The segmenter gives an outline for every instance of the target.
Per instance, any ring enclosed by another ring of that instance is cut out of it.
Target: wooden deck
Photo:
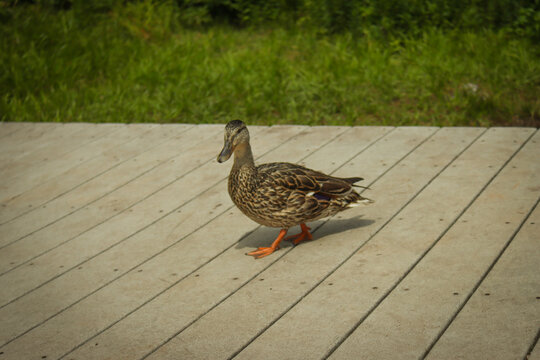
[[[540,132],[533,128],[327,127],[282,126],[250,127],[253,149],[258,162],[279,161],[297,162],[339,176],[363,176],[371,189],[364,194],[377,202],[371,206],[355,208],[311,225],[315,240],[292,247],[289,243],[270,256],[257,261],[243,254],[255,247],[270,244],[278,230],[258,226],[235,209],[227,194],[226,179],[232,163],[218,164],[215,159],[222,146],[224,125],[125,125],[0,123],[0,359],[454,359],[540,359],[539,338],[540,316]]]

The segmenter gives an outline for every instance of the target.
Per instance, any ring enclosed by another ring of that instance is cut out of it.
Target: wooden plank
[[[93,304],[111,296],[113,301],[106,314],[88,320],[92,321],[83,327],[76,337],[64,340],[62,344],[51,345],[52,351],[67,351],[94,334],[94,329],[107,326],[123,316],[131,308],[138,306],[152,296],[170,286],[170,281],[176,281],[235,243],[241,235],[257,226],[245,217],[230,228],[231,218],[239,214],[229,215],[231,204],[225,189],[225,181],[221,181],[217,186],[201,195],[185,206],[190,209],[184,209],[179,213],[175,211],[161,221],[130,238],[123,246],[128,253],[119,259],[120,266],[128,266],[134,257],[141,261],[148,261],[143,267],[144,271],[134,270],[80,302],[23,337],[20,341],[25,341],[49,326],[56,327],[54,323],[66,321],[70,323],[73,316],[77,317],[93,308]],[[310,153],[347,129],[329,129],[323,132],[309,128],[286,144],[265,155],[263,159],[278,159],[283,157],[300,159]],[[259,141],[254,139],[254,152],[259,153],[263,149],[276,144],[276,137],[286,139],[292,128],[277,127],[265,130]],[[84,266],[94,272],[93,279],[99,278],[96,275],[103,271],[104,264],[110,264],[110,253]],[[205,227],[203,231],[192,232],[198,229],[213,216],[217,216],[213,223],[219,222],[218,226]],[[230,167],[212,163],[212,168],[224,175],[228,173]],[[148,282],[143,294],[136,294],[141,288],[132,286],[133,282]],[[155,257],[147,258],[152,252],[163,250],[164,245],[168,250]],[[125,295],[118,299],[117,293],[118,289],[126,289]],[[205,237],[214,240],[209,244],[205,242]],[[224,226],[229,226],[224,236]],[[122,254],[122,251],[113,250],[117,254]],[[197,227],[189,229],[194,222]],[[212,215],[215,210],[218,214]]]
[[[64,124],[58,123],[13,123],[17,125],[18,130],[9,134],[9,136],[2,137],[0,144],[0,152],[5,154],[9,151],[13,151],[14,154],[18,151],[24,150],[25,146],[32,142],[38,142],[42,136],[51,134],[55,129]],[[19,149],[13,149],[16,145]]]
[[[20,123],[0,121],[0,138],[20,129],[21,128],[16,126],[19,124],[21,124]]]
[[[0,254],[0,268],[3,273],[12,268],[91,230],[98,231],[95,227],[131,207],[175,180],[213,158],[213,151],[198,152],[196,157],[192,154],[200,147],[199,143],[217,135],[218,129],[215,125],[200,134],[193,133],[180,144],[174,139],[136,157],[103,176],[97,178],[74,191],[50,203],[41,211],[33,212],[0,227],[2,234],[1,243],[9,243]],[[38,270],[37,263],[33,260],[32,269],[39,272],[33,279],[26,279],[35,286],[44,274]],[[0,305],[9,299],[11,292],[0,293]],[[20,289],[29,290],[23,283],[19,282],[11,290]],[[116,185],[103,195],[103,189],[111,182]],[[4,281],[7,278],[0,278],[0,282]]]
[[[193,137],[180,144],[173,139],[135,157],[99,177],[95,178],[73,191],[48,203],[37,210],[0,226],[1,233],[0,246],[12,245],[16,246],[7,252],[11,259],[7,263],[19,264],[31,257],[69,238],[78,234],[112,215],[123,210],[132,203],[143,197],[144,191],[125,194],[129,200],[118,195],[124,186],[135,181],[141,181],[155,173],[156,169],[166,169],[167,162],[172,162],[174,157],[191,146],[195,146],[200,138]],[[175,174],[170,174],[143,190],[150,192]],[[18,258],[18,249],[22,247],[27,248],[30,252],[26,257]],[[0,264],[0,271],[5,272],[7,264],[1,259]],[[48,233],[53,239],[50,245],[45,239]],[[91,214],[91,209],[96,209],[96,215]],[[32,242],[38,242],[40,246],[34,246]],[[103,203],[109,203],[111,210]],[[102,205],[101,209],[95,208]],[[68,232],[65,227],[70,227]]]
[[[59,136],[58,132],[62,133],[65,128],[60,124],[54,124],[48,127],[44,126],[34,127],[28,124],[20,130],[7,137],[4,137],[0,143],[0,168],[3,168],[7,164],[12,161],[18,156],[21,156],[30,151],[35,147],[39,146],[43,142],[48,142],[51,138],[63,136],[60,134]]]
[[[256,242],[269,242],[276,233],[275,229],[259,228],[250,234],[249,229],[237,228],[247,220],[236,208],[230,212],[230,216],[218,218],[202,230],[191,235],[174,248],[169,249],[163,256],[157,257],[139,268],[157,277],[164,278],[173,271],[178,271],[179,266],[174,263],[192,262],[206,252],[205,247],[213,247],[221,239],[207,235],[216,234],[226,228],[234,240],[242,236],[242,240],[233,246],[225,247],[225,251],[195,272],[183,271],[178,276],[189,275],[180,281],[169,285],[170,289],[144,306],[84,345],[70,356],[99,356],[105,351],[114,357],[124,349],[130,348],[130,357],[141,357],[157,344],[164,341],[180,329],[187,326],[230,294],[235,292],[244,284],[286,253],[292,247],[284,245],[280,251],[267,258],[256,261],[244,255],[246,248],[254,246]],[[365,173],[375,177],[385,171],[387,167],[382,167],[380,161],[384,159],[388,167],[413,149],[427,137],[433,133],[434,129],[397,129],[367,149],[342,168],[357,175],[360,165]],[[323,147],[315,158],[305,160],[306,164],[328,172],[339,168],[341,164],[330,165],[337,157],[331,147]],[[146,332],[149,328],[145,325],[126,336],[120,336],[114,343],[109,340],[136,324],[143,324],[151,316],[160,326],[152,331],[151,335]],[[91,343],[104,341],[105,346],[96,353],[92,353]],[[121,288],[131,288],[137,277],[131,276],[130,282]],[[175,314],[167,319],[166,313]],[[322,152],[326,153],[324,162]],[[210,243],[205,246],[204,241]],[[249,234],[245,236],[247,229]],[[347,165],[351,163],[356,166]]]
[[[9,189],[9,197],[3,199],[2,203],[6,204],[9,200],[13,200],[26,191],[42,184],[75,167],[87,164],[91,159],[95,158],[108,151],[133,139],[146,129],[154,127],[156,125],[138,126],[134,127],[126,125],[119,125],[90,142],[81,142],[81,146],[61,156],[55,157],[41,163],[21,169],[7,180],[11,182]]]
[[[65,157],[69,157],[72,152],[103,137],[103,135],[120,130],[124,126],[113,124],[109,124],[106,126],[89,126],[73,133],[70,126],[65,126],[66,131],[54,141],[50,141],[47,145],[40,146],[34,151],[18,156],[12,156],[9,161],[5,162],[2,166],[5,182],[4,184],[0,184],[0,198],[4,199],[10,195],[13,196],[18,194],[17,190],[21,188],[20,181],[25,179],[25,174],[31,174],[47,168],[51,162],[53,166],[59,162]],[[40,140],[37,144],[41,144]]]
[[[505,167],[450,229],[427,253],[416,266],[409,259],[407,263],[415,266],[400,283],[396,287],[384,300],[354,331],[332,355],[331,359],[348,359],[358,354],[370,358],[391,358],[397,355],[403,359],[422,357],[424,353],[436,339],[489,268],[528,213],[538,200],[540,193],[540,164],[537,157],[540,152],[540,132],[537,132]],[[402,251],[399,256],[383,259],[393,264],[403,262],[407,252]],[[420,242],[421,238],[416,236],[407,240],[407,251]],[[383,272],[395,271],[395,267],[385,264]],[[399,240],[393,244],[391,251],[395,253],[396,246],[405,246]],[[375,249],[354,260],[359,260],[381,249]],[[415,258],[427,248],[418,247]]]
[[[125,273],[129,268],[152,256],[152,251],[159,252],[175,243],[178,238],[186,235],[195,230],[208,221],[208,204],[213,208],[219,208],[218,204],[225,202],[227,194],[222,189],[215,186],[214,195],[219,194],[221,203],[208,202],[212,197],[196,195],[204,190],[204,186],[214,184],[225,177],[227,169],[212,162],[204,166],[135,207],[132,212],[126,213],[106,223],[98,229],[74,240],[65,246],[46,255],[37,265],[41,264],[42,271],[48,274],[56,272],[59,264],[64,264],[66,269],[75,271],[63,271],[64,275],[0,310],[8,322],[12,321],[11,329],[5,328],[5,332],[0,334],[0,342],[4,342],[28,328],[69,306],[83,297]],[[262,152],[269,151],[304,130],[312,132],[309,128],[302,127],[279,126],[271,128],[254,128],[252,132],[257,139],[257,133],[264,131],[266,136],[258,142],[258,149]],[[315,137],[301,133],[296,139],[306,139],[297,145],[305,147]],[[69,293],[59,299],[55,296],[60,288],[70,288]],[[212,146],[208,148],[215,158],[220,149]],[[223,127],[219,125],[220,135],[215,139],[221,146]],[[31,316],[28,311],[37,306],[41,312]],[[22,311],[26,313],[25,320],[17,320]],[[160,214],[155,221],[146,218]],[[187,200],[188,210],[181,206]],[[140,229],[140,223],[151,225]],[[85,271],[78,271],[82,264]],[[300,154],[305,150],[298,148]],[[92,260],[87,262],[79,263],[83,260]],[[334,128],[333,132],[342,131]],[[24,273],[20,274],[23,281]],[[160,282],[156,285],[164,285]]]
[[[427,359],[524,359],[540,327],[540,302],[538,298],[540,286],[540,272],[538,268],[540,257],[540,205],[536,208],[528,218],[519,232],[458,315],[428,354]]]
[[[66,141],[71,142],[74,138],[81,139],[88,139],[88,136],[92,136],[94,131],[103,131],[110,125],[104,126],[98,126],[94,124],[77,123],[75,124],[63,124],[52,127],[44,127],[43,134],[39,136],[39,141],[34,141],[34,139],[29,139],[9,146],[3,142],[1,147],[2,151],[0,154],[0,166],[4,169],[11,171],[10,168],[14,164],[19,164],[24,163],[30,165],[44,158],[40,155],[44,152],[50,152],[51,154],[66,153],[59,144]]]
[[[0,140],[13,134],[18,131],[24,129],[24,126],[20,126],[26,123],[16,122],[0,122]]]
[[[14,157],[12,161],[3,165],[2,169],[4,180],[0,185],[0,199],[6,199],[17,195],[31,187],[33,178],[25,179],[24,174],[33,171],[39,172],[40,170],[46,173],[49,162],[54,162],[59,158],[65,156],[84,145],[95,141],[100,138],[106,133],[119,130],[122,125],[109,125],[105,126],[96,126],[84,129],[76,133],[71,133],[56,141],[52,142],[49,146],[44,146],[24,156],[20,156]]]
[[[247,347],[237,357],[243,359],[251,357],[258,353],[265,354],[270,358],[282,358],[295,354],[301,354],[304,359],[319,358],[331,350],[339,341],[381,297],[392,286],[390,281],[397,281],[406,269],[415,249],[410,244],[415,239],[423,244],[417,248],[418,253],[422,251],[451,225],[453,221],[518,147],[520,143],[514,143],[516,134],[522,141],[528,135],[521,130],[513,135],[490,129],[428,185],[424,190],[378,233],[356,254]],[[274,339],[281,333],[292,333],[295,328],[311,330],[296,332],[294,336],[280,339],[280,347],[270,351]],[[415,167],[415,163],[402,163],[402,165]],[[388,195],[392,196],[395,190],[390,190]],[[377,198],[386,194],[379,194]]]
[[[403,160],[410,166],[395,166],[372,186],[378,193],[373,195],[377,202],[367,210],[359,208],[343,213],[341,220],[329,221],[316,236],[323,236],[320,241],[315,241],[296,247],[282,258],[257,275],[243,287],[205,314],[184,330],[180,329],[179,333],[154,352],[149,358],[160,359],[180,357],[203,358],[211,354],[213,358],[228,358],[235,355],[244,345],[248,343],[261,331],[277,319],[293,304],[301,299],[313,287],[365,241],[402,207],[436,175],[444,165],[450,161],[483,131],[483,129],[442,129]],[[367,213],[373,221],[366,220],[361,221],[357,218],[360,213]],[[351,175],[351,167],[346,166],[339,175]],[[379,156],[377,165],[380,169],[382,164],[393,164],[393,162],[381,162]],[[245,304],[249,304],[249,311],[245,311]],[[201,277],[211,275],[201,273]],[[198,290],[203,285],[198,284]]]
[[[53,169],[60,164],[65,163],[72,166],[81,161],[81,157],[87,157],[93,154],[86,154],[86,148],[95,152],[100,150],[104,143],[110,142],[112,138],[122,142],[127,125],[121,124],[110,124],[104,127],[100,126],[91,126],[88,130],[76,132],[72,137],[63,137],[52,146],[46,149],[33,156],[37,160],[33,163],[26,162],[24,158],[14,160],[14,166],[10,172],[6,172],[6,178],[11,179],[17,179],[32,176],[34,172],[38,172],[44,168]],[[28,166],[21,167],[18,163],[24,163]]]
[[[134,136],[132,140],[102,152],[96,157],[84,163],[80,164],[37,186],[17,196],[0,203],[1,210],[0,215],[0,225],[5,223],[44,205],[50,201],[73,190],[84,183],[102,174],[123,162],[145,151],[161,144],[177,133],[169,130],[162,126],[150,127],[151,128],[130,125],[127,129],[125,137]],[[183,130],[184,127],[177,127]],[[190,127],[185,127],[186,130]]]
[[[56,357],[66,353],[65,349],[72,343],[74,351],[64,358],[111,358],[140,357],[159,347],[153,356],[158,358],[165,353],[163,349],[174,352],[171,357],[181,354],[170,344],[191,328],[189,324],[196,326],[211,316],[218,320],[235,321],[241,324],[223,326],[227,332],[238,327],[240,331],[233,333],[250,339],[245,344],[254,339],[245,334],[255,333],[255,340],[238,357],[246,357],[263,338],[281,326],[289,336],[284,336],[282,331],[276,347],[276,338],[270,353],[253,353],[266,358],[282,353],[282,348],[286,348],[288,343],[296,343],[296,353],[284,352],[290,357],[308,357],[301,351],[305,343],[313,345],[319,331],[317,324],[321,324],[327,335],[333,334],[336,340],[331,342],[331,347],[367,313],[371,313],[373,309],[386,294],[377,293],[378,297],[367,308],[357,307],[360,317],[352,308],[340,306],[340,297],[349,297],[349,303],[362,298],[346,292],[362,269],[367,279],[372,277],[369,266],[353,266],[351,273],[341,272],[357,255],[353,257],[328,278],[318,266],[329,267],[332,252],[353,242],[357,244],[363,236],[358,227],[362,226],[371,231],[369,236],[380,230],[361,252],[386,231],[386,227],[374,229],[370,219],[360,219],[347,214],[326,224],[314,233],[317,239],[326,234],[323,243],[332,243],[324,258],[312,257],[311,252],[319,253],[328,249],[325,244],[315,246],[319,241],[303,244],[290,252],[290,247],[285,247],[268,263],[252,261],[247,266],[237,258],[248,248],[260,245],[275,235],[275,230],[259,229],[246,237],[256,226],[234,209],[229,211],[229,201],[223,185],[218,184],[161,217],[154,217],[154,222],[139,229],[131,226],[146,213],[152,216],[157,212],[161,201],[172,203],[180,187],[161,196],[157,196],[139,208],[138,216],[128,216],[118,221],[116,216],[90,232],[91,236],[82,236],[50,253],[51,257],[39,257],[41,269],[51,275],[42,277],[43,285],[0,310],[1,328],[18,328],[20,332],[12,336],[9,346],[0,348],[0,352],[9,351],[8,358],[25,358],[25,355]],[[427,237],[431,230],[412,226],[415,218],[443,211],[446,216],[429,223],[438,226],[447,224],[446,213],[452,213],[448,202],[440,209],[441,198],[437,197],[438,202],[433,202],[434,209],[419,207],[418,214],[402,217],[424,193],[428,192],[450,168],[432,181],[395,219],[405,224],[403,237]],[[365,210],[369,215],[378,214],[369,212],[382,205],[381,198],[388,207],[385,196],[394,202],[394,190],[401,198],[411,189],[407,187],[409,182],[417,182],[416,178],[404,177],[393,180],[395,186],[380,196],[380,185],[394,177],[393,171],[402,165],[409,166],[405,161],[375,183],[376,187],[368,196],[376,198],[376,205]],[[348,135],[348,131],[311,155],[305,164],[326,171],[324,167],[340,153],[337,149],[347,150],[347,140],[340,144],[338,140]],[[283,327],[282,322],[299,308],[305,308],[305,303],[318,304],[309,299],[320,291],[328,293],[327,307],[310,307],[314,318],[321,318],[314,322],[294,322],[290,328]],[[361,157],[340,168],[343,173],[351,176],[359,174],[356,167],[361,165],[364,170],[389,167],[388,162],[376,155],[369,158]],[[419,243],[414,238],[410,246],[390,257],[387,253],[371,253],[376,263],[383,255],[388,259],[395,258],[400,266],[401,256],[411,257]],[[212,346],[225,353],[229,352],[226,335],[200,332],[204,337],[216,339],[218,344],[207,346],[208,351],[212,351]],[[334,322],[347,321],[350,315],[354,320],[345,331],[337,335],[334,331]],[[453,313],[451,320],[459,310],[464,309],[455,317],[456,321],[467,312],[470,292]],[[35,352],[17,352],[19,341],[28,337],[25,344],[30,344]],[[385,251],[397,251],[400,234],[389,240]],[[483,176],[484,168],[473,166],[473,170],[464,171],[467,177]],[[240,309],[230,313],[228,319],[225,310],[231,308],[226,297],[231,296]],[[253,311],[265,305],[270,307],[257,314],[245,315],[237,312],[249,306],[248,311]],[[64,262],[74,256],[85,260],[69,267],[60,268]],[[469,183],[455,191],[458,197],[465,196]],[[334,311],[337,315],[336,319],[324,320],[328,312]],[[328,147],[334,150],[333,156],[324,155],[323,149]],[[272,160],[286,160],[288,156],[285,145],[282,159],[272,157]],[[289,285],[273,286],[281,280],[290,281]],[[194,352],[199,355],[217,357],[221,352],[215,354]],[[297,331],[307,329],[316,336],[309,336]],[[369,216],[379,222],[387,223],[381,216]],[[243,303],[234,297],[239,293],[247,301]],[[200,175],[205,179],[212,176],[205,170]],[[497,171],[496,166],[491,163],[488,171]],[[486,150],[488,156],[500,149]],[[60,350],[54,350],[55,342],[60,344]],[[317,229],[322,222],[316,222],[312,228]],[[220,342],[226,342],[225,348],[219,348]],[[461,157],[455,161],[459,170]],[[222,316],[216,316],[212,311],[221,312]],[[192,182],[196,188],[200,184],[196,180]],[[494,208],[502,206],[494,200]],[[27,276],[35,276],[31,268]],[[249,323],[254,318],[258,324],[253,325]],[[529,357],[538,357],[538,350]],[[495,129],[503,131],[513,131],[516,129]],[[57,276],[51,270],[58,267]],[[471,163],[460,168],[463,172]],[[274,306],[273,299],[282,303]],[[368,294],[376,289],[366,288]],[[332,280],[334,275],[340,273],[336,280]],[[308,275],[307,284],[302,275]],[[230,166],[223,167],[227,173]],[[235,245],[237,238],[243,239]],[[342,165],[333,163],[330,167]],[[273,287],[270,293],[266,287]],[[439,330],[436,340],[443,330]],[[505,196],[498,200],[506,201]],[[448,320],[442,328],[449,325]],[[481,291],[483,284],[476,290]],[[47,353],[52,347],[54,352]]]

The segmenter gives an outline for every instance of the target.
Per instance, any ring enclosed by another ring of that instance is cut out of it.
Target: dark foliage
[[[432,27],[454,29],[505,29],[519,36],[540,40],[540,0],[458,0],[454,1],[440,0],[412,0],[408,1],[396,0],[169,0],[175,4],[181,12],[180,21],[189,26],[198,26],[224,22],[239,26],[251,26],[271,22],[294,24],[311,28],[321,33],[353,32],[360,34],[396,36],[421,33],[423,28]],[[106,12],[115,7],[142,0],[13,0],[2,2],[10,6],[32,3],[61,10],[74,8],[86,14],[98,14]],[[155,4],[166,0],[155,0]]]

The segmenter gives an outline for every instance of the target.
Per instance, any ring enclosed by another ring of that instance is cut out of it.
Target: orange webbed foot
[[[267,256],[273,253],[274,251],[279,249],[280,247],[278,246],[276,247],[259,247],[258,250],[253,251],[246,254],[247,255],[253,256],[257,259]]]
[[[259,247],[258,249],[248,253],[245,254],[248,255],[253,256],[257,259],[267,256],[274,252],[274,251],[280,249],[279,244],[283,239],[287,232],[287,229],[282,229],[279,234],[275,241],[274,241],[270,247]]]
[[[290,236],[283,240],[292,241],[294,245],[296,245],[302,241],[306,240],[312,240],[312,234],[309,232],[310,228],[303,223],[300,224],[302,231],[302,232],[298,234]]]

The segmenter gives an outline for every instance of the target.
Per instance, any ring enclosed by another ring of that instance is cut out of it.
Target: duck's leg
[[[300,225],[302,232],[298,234],[290,236],[284,239],[285,240],[287,241],[292,240],[294,245],[296,245],[307,238],[308,240],[312,240],[312,234],[309,232],[310,228],[303,223],[300,224]]]
[[[279,244],[283,239],[286,234],[288,229],[282,229],[279,234],[270,247],[259,247],[258,250],[253,251],[246,254],[246,255],[250,255],[253,256],[258,259],[266,256],[269,255],[279,248]]]

